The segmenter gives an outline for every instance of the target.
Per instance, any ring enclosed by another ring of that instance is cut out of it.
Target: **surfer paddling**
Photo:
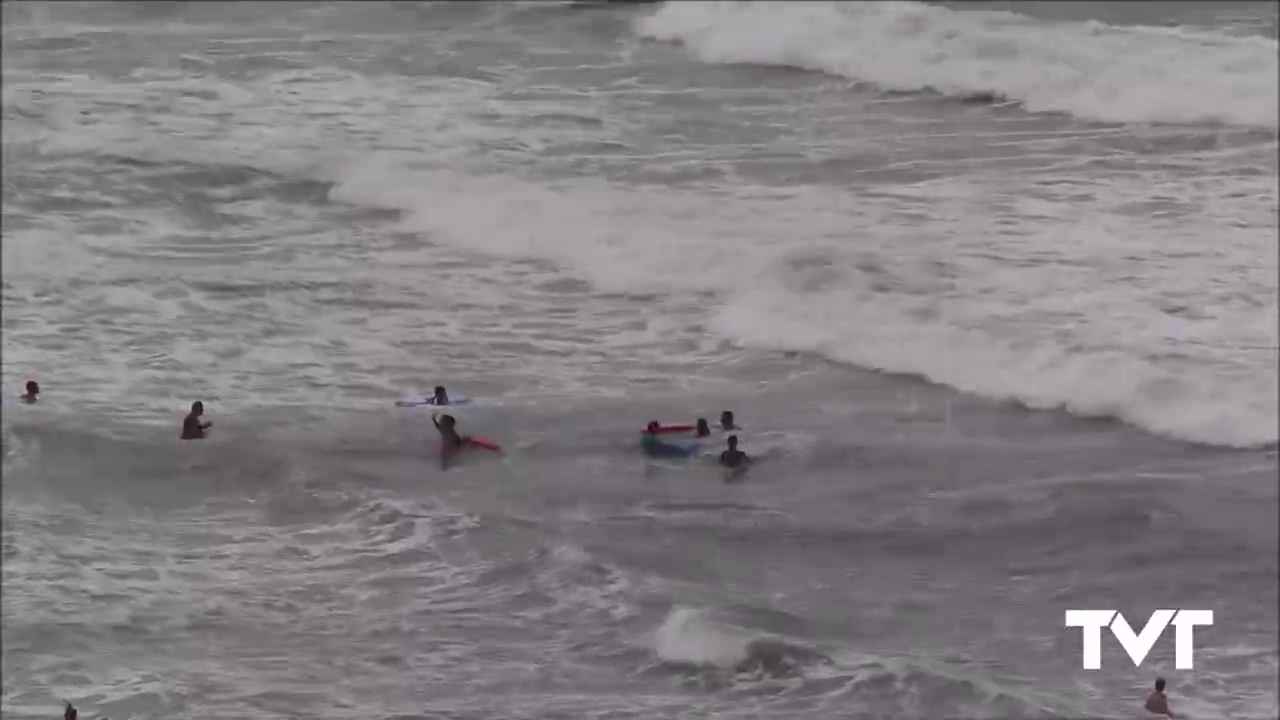
[[[439,406],[446,406],[450,404],[450,402],[445,386],[436,386],[430,403]]]
[[[1162,677],[1155,680],[1154,688],[1147,697],[1144,706],[1145,710],[1156,715],[1161,715],[1171,718],[1175,717],[1173,713],[1169,708],[1167,696],[1164,691],[1165,685],[1165,681]]]
[[[204,411],[204,407],[201,401],[196,401],[192,403],[189,414],[184,418],[181,439],[188,440],[201,439],[205,437],[207,432],[212,426],[212,422],[202,422],[201,419]]]

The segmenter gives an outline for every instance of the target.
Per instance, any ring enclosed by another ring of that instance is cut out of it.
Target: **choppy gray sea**
[[[1153,677],[1163,675],[1180,718],[1277,718],[1277,5],[1263,2],[789,3],[348,3],[6,2],[3,6],[3,716],[17,720],[58,717],[65,698],[90,720],[328,718],[1136,718]],[[1100,671],[1081,670],[1081,634],[1062,623],[1068,609],[1117,609],[1138,626],[1156,608],[1213,609],[1215,625],[1195,631],[1195,669],[1175,669],[1172,629],[1138,669],[1108,634]],[[681,424],[728,409],[756,466],[730,483],[711,459],[723,435],[690,461],[644,461],[636,435],[648,419]],[[447,472],[439,468],[429,412],[394,407],[401,391],[438,384],[475,398],[455,413],[463,430],[501,442],[504,453],[472,452]],[[198,398],[216,425],[205,442],[178,442],[181,415]],[[39,405],[15,402],[28,378],[44,388]]]

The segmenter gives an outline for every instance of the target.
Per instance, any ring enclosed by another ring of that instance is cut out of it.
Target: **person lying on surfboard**
[[[665,425],[660,423],[656,424],[652,422],[641,433],[650,433],[658,435],[692,433],[698,438],[706,437],[710,435],[711,431],[705,418],[698,418],[695,424],[669,424]]]
[[[682,455],[686,452],[684,448],[680,446],[662,442],[659,438],[659,434],[669,430],[656,421],[650,421],[641,435],[641,448],[647,455],[655,456],[677,454]]]
[[[681,424],[673,425],[663,425],[659,424],[655,431],[648,428],[643,432],[651,432],[654,434],[666,434],[692,432],[696,438],[704,438],[711,435],[711,431],[708,422],[705,418],[697,418],[695,425],[685,425]]]

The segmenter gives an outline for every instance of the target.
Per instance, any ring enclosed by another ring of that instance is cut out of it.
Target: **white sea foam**
[[[1089,221],[1080,217],[1079,205],[1038,202],[995,188],[979,189],[972,177],[901,191],[898,197],[850,197],[822,188],[740,189],[710,201],[700,194],[653,189],[615,189],[590,181],[537,185],[507,177],[480,178],[453,173],[398,170],[383,159],[345,166],[333,199],[403,207],[405,229],[427,232],[445,242],[500,258],[550,260],[589,279],[602,291],[655,293],[652,315],[684,308],[694,293],[714,293],[720,300],[709,304],[708,327],[741,346],[810,351],[864,367],[918,374],[978,395],[1123,419],[1158,433],[1213,444],[1248,446],[1276,441],[1275,245],[1264,226],[1232,227],[1221,223],[1220,212],[1250,217],[1247,204],[1232,209],[1229,198],[1209,201],[1204,213],[1162,221],[1111,212]],[[1130,187],[1114,182],[1098,204],[1147,195],[1149,186],[1140,178]],[[916,203],[929,203],[934,222],[924,227],[901,223],[900,212]],[[992,231],[992,218],[1035,215],[1039,220]],[[985,212],[980,202],[1014,206]]]
[[[1014,100],[1033,112],[1059,112],[1090,120],[1121,122],[1182,123],[1210,122],[1265,128],[1277,128],[1277,42],[1272,38],[1231,36],[1220,32],[1146,27],[1114,27],[1098,23],[1045,23],[1007,12],[959,11],[912,2],[671,2],[638,23],[642,37],[681,43],[703,62],[779,65],[825,72],[895,91],[935,91],[950,95],[994,94]]]
[[[592,178],[554,182],[513,171],[485,177],[465,168],[478,152],[502,143],[537,145],[537,132],[484,123],[476,114],[495,101],[484,86],[462,81],[399,84],[320,67],[305,74],[277,72],[239,85],[198,77],[112,83],[67,76],[55,83],[7,73],[5,106],[45,116],[45,123],[5,122],[5,143],[28,142],[51,156],[99,152],[161,162],[242,165],[332,182],[331,200],[402,210],[403,228],[442,246],[501,259],[550,261],[555,267],[515,272],[484,292],[510,293],[542,273],[579,276],[607,294],[654,293],[639,331],[608,318],[584,332],[632,359],[675,353],[664,341],[681,337],[709,353],[707,336],[750,347],[807,351],[865,367],[915,373],[975,394],[1120,418],[1174,437],[1228,445],[1266,444],[1277,438],[1275,178],[1249,175],[1194,180],[1153,167],[1075,187],[1061,198],[1028,195],[1025,176],[971,173],[868,195],[822,187],[662,189],[613,186]],[[1275,41],[1174,31],[1038,24],[1011,15],[954,12],[911,4],[671,4],[643,23],[647,35],[676,38],[717,58],[771,62],[752,43],[800,64],[820,49],[831,60],[863,47],[841,33],[879,38],[855,68],[886,66],[921,74],[897,87],[941,86],[956,71],[955,91],[1026,92],[1027,107],[1089,112],[1052,102],[1105,95],[1080,68],[1114,67],[1111,79],[1149,74],[1168,107],[1275,125]],[[412,332],[430,310],[359,317],[367,338],[302,305],[289,312],[315,343],[360,340],[359,359],[373,373],[388,374],[386,359],[409,354],[391,347],[386,334]],[[349,248],[359,264],[305,252],[315,272],[365,279],[404,301],[434,261],[429,253]],[[48,273],[48,257],[73,252],[74,228],[48,227],[64,244],[37,245],[39,229],[7,237],[5,258]],[[182,234],[167,221],[153,219],[120,235],[118,249]],[[940,23],[947,31],[929,41],[932,62],[908,62],[908,52],[923,52],[911,22]],[[1194,51],[1203,69],[1178,66],[1191,91],[1155,71]],[[1110,117],[1173,120],[1133,101]],[[1183,209],[1174,214],[1130,211],[1156,195]],[[299,367],[321,351],[290,339],[289,361]],[[573,364],[572,342],[529,335],[529,341],[561,346],[556,363]],[[285,242],[308,248],[307,222],[296,230],[276,228]],[[107,300],[141,311],[142,297],[118,293]],[[983,64],[982,43],[1014,50]],[[452,299],[481,285],[460,273]],[[1077,94],[1047,92],[1062,77]],[[234,124],[218,118],[229,105],[237,112]],[[285,317],[285,305],[273,298],[273,316]],[[1233,62],[1252,72],[1225,76]],[[246,354],[246,368],[269,361]],[[581,311],[567,325],[594,320]],[[177,300],[151,309],[168,314]],[[1123,50],[1147,42],[1146,54]],[[507,272],[496,262],[485,274]]]
[[[724,628],[716,627],[700,610],[684,607],[677,607],[672,609],[663,622],[654,633],[653,643],[655,652],[663,659],[668,661],[731,666],[744,658],[749,638],[736,635]]]

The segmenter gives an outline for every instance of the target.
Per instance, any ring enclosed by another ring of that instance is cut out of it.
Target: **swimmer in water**
[[[78,711],[68,702],[66,702],[66,708],[64,711],[64,720],[77,720],[78,715]]]
[[[696,420],[695,435],[700,438],[709,436],[711,433],[707,422],[705,418],[699,418]]]
[[[720,418],[720,428],[727,431],[742,429],[735,425],[733,412],[729,411],[722,411]]]
[[[735,469],[744,468],[750,463],[751,459],[742,451],[738,449],[738,439],[736,435],[732,435],[727,438],[728,449],[721,453],[719,461],[722,466],[729,469]]]
[[[456,431],[456,419],[447,414],[435,413],[431,418],[441,437],[441,469],[447,469],[449,460],[462,449],[463,440]]]
[[[1168,705],[1168,701],[1164,691],[1165,685],[1165,681],[1162,677],[1155,680],[1154,690],[1147,696],[1144,707],[1148,712],[1159,715],[1163,715],[1169,718],[1175,717]]]
[[[25,404],[34,404],[38,402],[38,396],[40,391],[38,383],[35,381],[27,381],[25,385],[26,393],[20,397]]]
[[[444,386],[436,386],[434,389],[434,394],[432,400],[432,404],[439,406],[448,406],[450,403],[446,390]]]
[[[192,403],[190,412],[184,419],[181,439],[185,440],[200,439],[205,437],[207,432],[212,426],[212,422],[201,422],[201,418],[205,409],[201,401],[196,401]]]

